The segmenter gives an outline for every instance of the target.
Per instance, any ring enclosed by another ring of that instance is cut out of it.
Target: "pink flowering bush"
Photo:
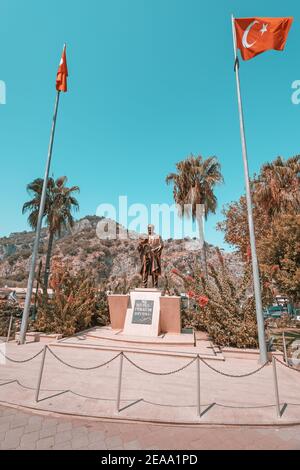
[[[189,308],[185,309],[183,318],[185,327],[192,327],[198,330],[206,331],[214,343],[220,346],[229,346],[243,348],[254,348],[258,346],[257,335],[257,330],[254,298],[251,289],[251,285],[250,264],[247,265],[245,271],[242,281],[237,282],[227,267],[225,262],[220,252],[218,252],[218,266],[208,264],[208,278],[206,279],[200,271],[195,271],[194,276],[186,276],[178,272],[173,270],[173,274],[179,276],[184,282],[187,294],[189,298]]]

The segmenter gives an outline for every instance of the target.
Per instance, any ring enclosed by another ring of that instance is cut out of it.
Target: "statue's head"
[[[155,228],[153,224],[149,224],[148,227],[148,234],[151,235],[154,233],[154,228]]]

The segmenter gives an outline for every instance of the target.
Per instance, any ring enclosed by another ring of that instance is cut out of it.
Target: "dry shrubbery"
[[[254,348],[258,346],[257,329],[254,298],[250,290],[251,282],[250,269],[247,267],[242,281],[238,283],[233,277],[220,253],[219,254],[219,262],[217,267],[208,264],[208,272],[209,276],[206,280],[199,271],[195,273],[193,277],[189,276],[183,276],[175,270],[174,274],[178,275],[183,278],[190,300],[190,306],[184,310],[183,318],[185,327],[192,327],[198,330],[202,330],[207,331],[212,341],[216,344],[222,346],[229,346],[243,348]]]
[[[17,306],[15,306],[8,303],[10,302],[1,302],[0,305],[0,336],[6,336],[8,332],[9,325],[11,314],[13,317],[14,321],[12,322],[11,335],[13,335],[16,331],[16,319],[20,319],[21,309]]]
[[[42,332],[62,334],[65,336],[69,336],[95,325],[105,325],[108,321],[108,307],[106,293],[98,290],[95,285],[94,279],[89,273],[82,271],[75,273],[61,266],[56,266],[51,279],[51,288],[54,290],[52,298],[45,298],[42,294],[39,298],[38,307],[38,317],[35,323],[35,329]]]

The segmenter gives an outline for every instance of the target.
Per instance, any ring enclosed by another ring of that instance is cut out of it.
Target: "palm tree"
[[[254,195],[254,200],[255,204],[265,211],[271,220],[277,214],[281,212],[299,212],[300,208],[300,194],[299,190],[300,184],[300,155],[285,160],[281,157],[277,157],[273,162],[264,164],[258,177],[254,179],[253,185]]]
[[[56,180],[49,178],[47,187],[46,200],[44,214],[49,232],[49,237],[46,257],[44,279],[44,291],[47,292],[48,282],[50,271],[51,254],[55,235],[61,235],[62,228],[68,228],[74,226],[74,219],[72,215],[72,210],[79,210],[79,204],[77,200],[73,195],[74,192],[79,192],[79,186],[66,187],[67,179],[65,175]],[[26,202],[23,206],[22,213],[29,212],[28,223],[34,229],[36,229],[43,184],[43,179],[37,178],[27,186],[27,192],[32,196],[31,200]]]
[[[202,220],[203,214],[206,221],[209,213],[216,213],[217,201],[214,191],[215,185],[223,182],[220,164],[215,156],[211,156],[205,159],[200,155],[196,157],[192,155],[176,164],[177,173],[170,173],[166,178],[166,184],[173,183],[173,194],[175,203],[178,205],[180,211],[179,213],[181,217],[186,216],[191,216],[193,220],[198,223],[199,237],[202,243],[201,254],[201,264],[207,277],[206,249],[204,237]],[[199,207],[201,204],[204,210],[200,214]]]

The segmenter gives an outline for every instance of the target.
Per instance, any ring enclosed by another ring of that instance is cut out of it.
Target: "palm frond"
[[[197,205],[201,204],[205,206],[205,218],[210,212],[215,213],[217,205],[217,200],[214,191],[215,186],[224,182],[221,172],[221,167],[216,156],[211,156],[204,159],[201,155],[195,156],[192,154],[185,159],[176,164],[177,173],[170,173],[166,178],[166,184],[173,184],[173,194],[175,202],[181,209],[181,215],[191,215],[195,221],[197,210]],[[190,209],[183,209],[190,204]]]

